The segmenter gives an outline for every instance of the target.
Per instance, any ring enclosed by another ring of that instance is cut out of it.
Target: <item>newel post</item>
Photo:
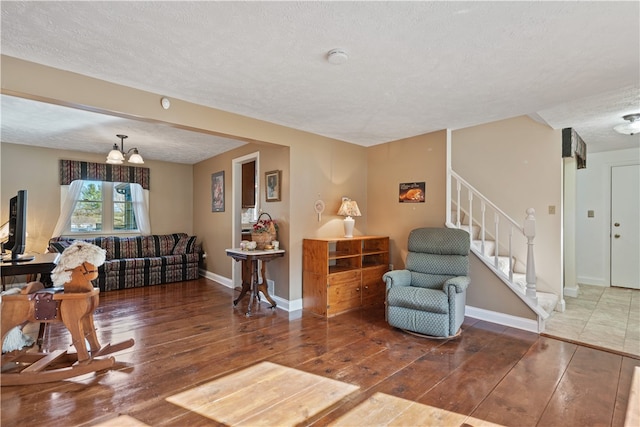
[[[533,241],[535,237],[535,211],[532,207],[526,210],[527,215],[524,222],[523,230],[527,240],[527,252],[526,275],[526,296],[533,300],[537,305],[536,284],[536,277],[534,256],[533,245]]]

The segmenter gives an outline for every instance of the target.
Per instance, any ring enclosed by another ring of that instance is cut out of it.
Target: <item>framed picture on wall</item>
[[[220,171],[215,173],[211,175],[211,183],[212,205],[212,212],[224,212],[225,208],[224,185],[224,171]]]
[[[281,170],[275,170],[273,171],[265,172],[265,192],[266,196],[265,198],[266,202],[272,202],[281,200]]]
[[[399,203],[424,203],[426,194],[426,182],[413,182],[411,183],[399,183]]]

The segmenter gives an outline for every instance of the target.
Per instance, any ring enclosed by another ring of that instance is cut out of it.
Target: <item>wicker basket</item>
[[[258,218],[258,223],[264,214],[266,215],[271,222],[268,232],[263,232],[259,233],[253,232],[251,233],[252,241],[256,242],[256,249],[260,250],[264,249],[266,245],[270,245],[273,240],[277,240],[277,234],[275,226],[273,221],[271,217],[268,213],[262,213]]]

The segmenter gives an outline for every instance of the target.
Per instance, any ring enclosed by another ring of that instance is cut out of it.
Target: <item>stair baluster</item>
[[[485,235],[486,237],[485,228],[485,220],[486,206],[485,202],[482,198],[481,201],[481,252],[483,255],[486,253],[485,242]]]
[[[509,250],[509,281],[513,283],[513,267],[514,269],[513,260],[513,247],[512,243],[513,239],[513,226],[514,225],[510,224],[509,233],[509,246],[508,244]]]
[[[494,239],[496,243],[496,245],[494,249],[494,266],[499,272],[499,227],[500,219],[498,214],[497,211],[494,215],[494,223],[495,227],[494,234]]]
[[[461,186],[461,182],[457,180],[457,187],[456,185],[457,190],[457,194],[456,209],[457,207],[456,214],[456,228],[461,228],[461,207],[460,202]]]
[[[527,238],[527,254],[526,277],[526,295],[530,298],[537,304],[536,281],[535,263],[534,258],[533,245],[533,241],[535,237],[535,211],[532,207],[526,210],[527,214],[525,219],[523,229],[524,233]]]

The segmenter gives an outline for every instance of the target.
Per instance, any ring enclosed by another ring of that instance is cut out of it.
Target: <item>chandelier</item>
[[[120,150],[115,142],[112,149],[109,153],[107,157],[106,163],[111,164],[122,164],[127,156],[129,156],[128,161],[129,163],[138,164],[143,164],[144,162],[143,158],[139,153],[137,148],[132,148],[125,152],[124,149],[124,139],[129,137],[126,135],[120,134],[116,135],[121,141],[121,145]]]

